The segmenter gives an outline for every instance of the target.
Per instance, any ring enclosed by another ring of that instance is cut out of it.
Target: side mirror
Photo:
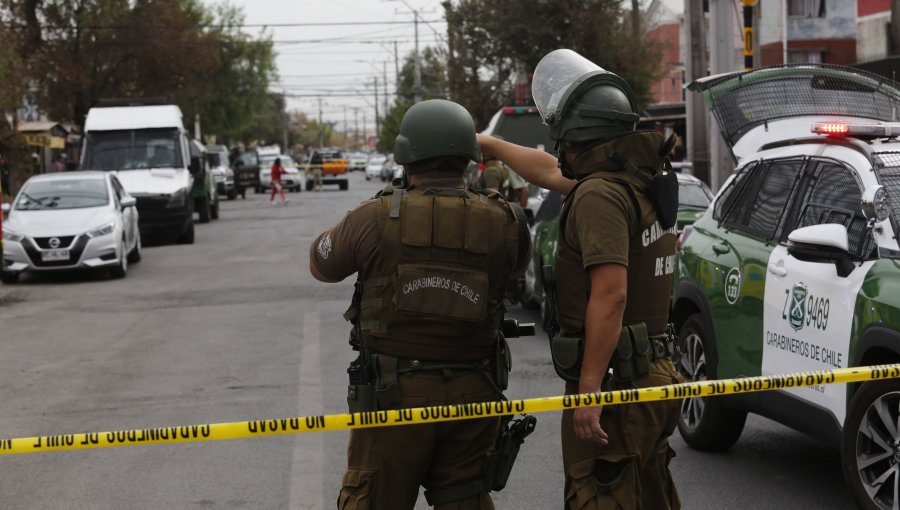
[[[11,209],[11,204],[9,203],[5,203],[5,202],[0,205],[0,209],[2,209],[2,213],[4,216],[8,214],[9,213]]]
[[[122,198],[120,202],[121,207],[124,211],[125,208],[132,207],[136,206],[136,200],[135,198],[131,196],[127,196],[127,197]]]
[[[883,186],[879,185],[874,185],[865,190],[861,198],[861,208],[863,213],[868,220],[880,222],[888,218],[891,212],[891,208],[888,199],[887,194]]]
[[[202,169],[202,158],[198,157],[192,157],[190,160],[189,170],[192,175],[197,176],[201,173]]]
[[[849,275],[855,267],[849,256],[849,239],[846,227],[840,224],[820,224],[797,229],[790,233],[788,237],[787,249],[789,254],[800,260],[811,262],[831,262],[835,264],[838,276],[845,277]]]

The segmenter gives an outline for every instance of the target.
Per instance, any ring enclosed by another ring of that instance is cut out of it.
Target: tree
[[[215,20],[213,30],[218,40],[218,59],[221,65],[210,81],[210,97],[215,100],[205,102],[201,110],[201,116],[204,132],[217,134],[227,141],[236,140],[259,122],[260,118],[266,116],[270,119],[277,119],[281,112],[271,112],[272,100],[268,91],[270,82],[275,73],[275,55],[270,33],[264,32],[255,40],[238,27],[244,23],[245,17],[241,10],[227,4],[212,7]]]
[[[379,133],[378,150],[387,153],[392,151],[394,142],[399,132],[400,123],[407,110],[414,104],[415,92],[415,54],[411,53],[406,56],[398,78],[397,89],[397,97],[382,120],[381,129]],[[420,54],[422,100],[447,97],[447,81],[445,57],[438,49],[427,47]]]
[[[42,2],[33,0],[6,0],[13,28],[19,32],[22,53],[25,57],[28,77],[34,85],[33,92],[42,109],[53,119],[82,124],[88,109],[104,98],[132,98],[163,97],[180,105],[191,115],[206,96],[209,80],[220,64],[215,52],[216,36],[201,27],[208,19],[201,4],[194,0],[50,0]]]
[[[475,118],[477,126],[483,128],[498,109],[512,100],[516,65],[521,65],[529,77],[545,53],[560,48],[571,48],[602,67],[623,77],[635,91],[639,107],[643,107],[649,99],[649,89],[661,71],[662,51],[656,44],[636,39],[633,31],[638,21],[623,9],[621,0],[461,0],[454,3],[445,0],[443,4],[448,25],[448,49],[447,60],[448,86],[451,98],[467,107]]]
[[[239,31],[244,16],[239,9],[225,5],[206,7],[198,0],[0,0],[0,19],[9,26],[24,62],[25,76],[39,105],[54,120],[83,124],[87,110],[103,99],[116,98],[142,99],[155,98],[178,104],[188,120],[200,112],[206,131],[231,139],[254,124],[272,125],[271,119],[283,119],[283,108],[273,110],[267,87],[274,73],[274,54],[270,37],[264,33],[257,41]],[[268,115],[267,122],[259,122],[262,114]]]

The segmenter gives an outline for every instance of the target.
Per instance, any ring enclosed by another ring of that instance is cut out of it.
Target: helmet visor
[[[551,52],[543,57],[536,67],[532,83],[532,93],[535,104],[545,124],[552,126],[561,119],[561,102],[564,98],[567,90],[581,77],[591,72],[604,71],[603,69],[574,51],[567,49],[559,49]]]

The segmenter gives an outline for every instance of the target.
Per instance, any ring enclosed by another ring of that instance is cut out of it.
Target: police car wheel
[[[900,505],[900,380],[885,380],[865,383],[852,398],[842,437],[842,456],[845,479],[852,494],[862,509],[892,509]]]
[[[685,442],[694,449],[712,451],[729,449],[740,438],[746,419],[747,412],[730,408],[724,405],[719,398],[692,398],[683,400],[678,422],[679,431]],[[697,313],[686,318],[679,332],[682,354],[677,367],[687,381],[694,381],[716,379],[715,367],[708,363],[709,359],[707,355],[714,341],[711,335],[705,329],[701,314]]]

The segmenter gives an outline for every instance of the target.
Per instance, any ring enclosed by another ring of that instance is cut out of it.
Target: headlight
[[[109,223],[92,230],[88,231],[86,235],[91,238],[96,238],[111,234],[113,232],[115,224],[113,223]]]
[[[179,208],[185,205],[188,194],[188,189],[184,188],[172,194],[167,205],[167,208]]]
[[[23,240],[24,236],[16,233],[10,230],[4,230],[2,236],[4,240],[19,242]]]

